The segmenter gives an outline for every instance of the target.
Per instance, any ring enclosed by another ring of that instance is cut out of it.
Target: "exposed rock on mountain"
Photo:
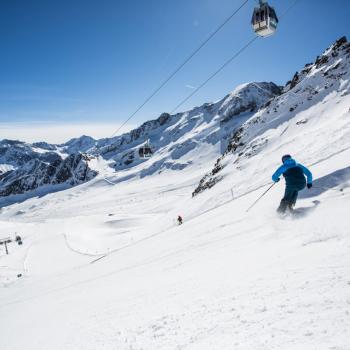
[[[0,196],[7,196],[15,194],[21,194],[38,188],[45,185],[50,185],[65,184],[68,186],[72,186],[80,184],[93,178],[97,173],[89,168],[88,163],[89,159],[86,155],[80,154],[70,155],[67,158],[63,159],[57,154],[55,155],[56,159],[47,163],[37,158],[33,158],[30,160],[23,166],[17,169],[8,171],[0,175]]]

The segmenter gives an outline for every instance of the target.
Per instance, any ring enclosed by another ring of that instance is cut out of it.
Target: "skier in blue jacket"
[[[283,165],[279,167],[276,171],[272,176],[272,180],[277,183],[280,179],[280,176],[283,175],[285,179],[286,183],[285,193],[277,210],[280,213],[285,213],[287,207],[291,212],[295,204],[298,196],[298,192],[302,190],[307,186],[309,190],[312,186],[312,174],[306,167],[302,165],[297,163],[290,155],[284,155],[282,158]]]

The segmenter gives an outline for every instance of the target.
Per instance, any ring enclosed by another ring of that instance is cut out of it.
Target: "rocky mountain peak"
[[[345,36],[343,36],[334,43],[328,48],[319,56],[315,60],[313,63],[309,63],[305,65],[303,69],[298,72],[296,72],[291,80],[287,82],[283,92],[286,92],[294,88],[304,79],[320,72],[321,72],[326,76],[330,74],[335,70],[342,67],[340,66],[346,64],[346,62],[341,63],[342,58],[349,58],[350,52],[350,44]]]

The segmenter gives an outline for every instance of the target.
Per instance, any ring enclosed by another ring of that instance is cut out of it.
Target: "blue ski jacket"
[[[306,167],[302,165],[297,163],[294,159],[290,158],[285,161],[283,165],[278,168],[272,176],[272,180],[275,182],[278,182],[281,175],[285,176],[286,184],[287,186],[302,185],[303,182],[305,187],[305,176],[306,176],[308,184],[312,184],[313,179],[312,178],[312,173]]]

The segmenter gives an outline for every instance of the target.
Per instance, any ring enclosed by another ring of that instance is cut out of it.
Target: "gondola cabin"
[[[139,154],[140,158],[147,159],[147,158],[151,158],[153,154],[153,151],[148,141],[145,144],[139,148]]]
[[[267,37],[275,33],[277,28],[278,20],[276,13],[273,7],[269,6],[269,4],[263,0],[259,0],[259,7],[256,7],[254,10],[251,23],[256,34],[262,37]]]

